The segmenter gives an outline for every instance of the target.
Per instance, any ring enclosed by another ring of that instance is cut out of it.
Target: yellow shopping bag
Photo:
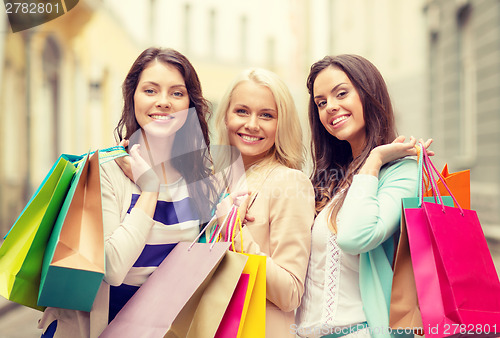
[[[248,259],[242,273],[249,274],[249,278],[248,287],[237,337],[242,338],[265,337],[266,301],[266,256],[243,253],[242,254],[248,256]]]
[[[248,259],[242,273],[249,275],[248,285],[242,312],[240,323],[238,330],[237,338],[244,338],[265,337],[266,301],[266,256],[244,253],[242,249],[240,253],[248,257]],[[240,231],[239,233],[241,240],[241,249],[243,246],[242,227],[240,215],[237,207],[234,204],[227,218],[227,223],[228,234],[227,238],[231,238],[232,250],[236,252],[234,241],[235,233],[234,229],[238,227]]]

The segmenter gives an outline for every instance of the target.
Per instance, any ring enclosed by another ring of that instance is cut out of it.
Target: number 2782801
[[[45,13],[50,14],[55,13],[59,13],[60,9],[59,3],[52,4],[48,2],[46,3],[24,2],[12,2],[14,3],[6,2],[5,5],[7,14],[41,14]]]

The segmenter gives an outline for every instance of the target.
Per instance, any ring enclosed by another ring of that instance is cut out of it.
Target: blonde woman
[[[266,337],[290,337],[295,335],[290,331],[294,321],[294,311],[299,305],[304,289],[304,281],[310,252],[311,228],[314,221],[314,190],[308,177],[300,171],[304,160],[304,150],[301,129],[296,108],[288,88],[276,74],[262,69],[250,69],[241,73],[230,86],[220,102],[215,117],[215,123],[219,132],[217,144],[230,145],[237,148],[243,160],[247,188],[251,193],[247,200],[246,217],[242,231],[244,252],[267,256],[266,281],[267,292],[266,321]],[[241,248],[239,236],[235,236],[237,249]],[[233,192],[244,189],[240,181],[240,187],[233,188]],[[227,199],[232,204],[232,196]]]

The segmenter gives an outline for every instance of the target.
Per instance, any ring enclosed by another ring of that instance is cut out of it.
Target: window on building
[[[156,8],[158,7],[157,0],[150,0],[149,8],[149,12],[148,16],[149,24],[148,31],[149,29],[149,39],[151,40],[147,41],[151,44],[154,44],[156,40],[157,35],[156,33],[157,21],[156,21],[158,9]]]
[[[248,31],[248,20],[247,18],[244,14],[240,19],[240,59],[243,64],[247,62],[248,58],[247,53],[248,53],[247,49]]]
[[[328,54],[333,54],[334,52],[334,20],[328,19],[335,17],[334,2],[336,0],[329,0],[327,4],[328,8],[327,9],[327,20],[326,20],[328,32]]]
[[[0,106],[1,110],[0,115],[2,122],[0,129],[0,139],[1,143],[0,148],[1,152],[0,157],[2,169],[0,169],[2,178],[7,183],[14,183],[25,179],[20,174],[27,174],[19,168],[26,164],[25,156],[28,152],[26,139],[28,138],[27,131],[27,121],[25,107],[25,84],[23,81],[23,73],[17,70],[8,59],[5,64],[4,77],[4,84],[9,84],[3,86],[2,100],[0,100]]]
[[[440,90],[438,82],[439,77],[438,75],[440,70],[439,65],[439,47],[438,49],[439,35],[435,32],[431,32],[430,36],[429,51],[429,57],[428,61],[429,65],[429,71],[428,73],[430,77],[429,82],[429,91],[428,91],[430,106],[430,113],[427,118],[428,123],[426,127],[429,129],[430,135],[436,135],[435,138],[442,134],[442,123],[440,123],[443,117],[439,114],[440,110],[440,99],[442,99],[439,94]]]
[[[270,69],[274,69],[276,65],[275,61],[276,57],[276,43],[274,37],[269,37],[267,40],[267,60],[268,68]]]
[[[48,146],[52,149],[47,149],[49,152],[49,158],[54,158],[59,153],[60,109],[59,105],[60,89],[60,81],[61,57],[58,45],[57,44],[54,39],[49,37],[46,41],[43,51],[43,93],[42,98],[44,102],[47,115],[47,120],[51,125],[52,133],[47,133],[52,139],[48,141]]]
[[[88,142],[90,143],[93,148],[99,147],[99,144],[103,144],[102,141],[102,130],[103,126],[106,122],[104,111],[103,92],[103,80],[100,75],[99,77],[91,81],[90,81],[88,90],[89,94],[88,111],[89,120],[87,123],[87,127],[86,134],[89,138]],[[102,71],[99,71],[99,74],[102,74]],[[99,121],[98,124],[94,122]]]
[[[190,48],[190,38],[191,30],[190,32],[191,22],[191,6],[188,2],[184,7],[184,14],[183,12],[184,19],[183,36],[184,40],[183,43],[184,49],[183,47],[184,53],[189,54]]]
[[[458,102],[460,118],[459,125],[460,135],[459,140],[460,144],[459,153],[459,157],[467,161],[473,161],[476,155],[477,141],[476,106],[477,99],[476,76],[476,67],[475,63],[473,35],[471,21],[471,6],[467,4],[460,8],[457,13],[458,33],[458,59],[459,89]]]
[[[430,4],[426,7],[427,21],[427,28],[429,36],[429,50],[428,61],[429,69],[428,73],[429,79],[429,88],[428,92],[429,102],[429,113],[426,119],[426,127],[436,140],[435,144],[436,150],[444,148],[445,141],[443,121],[445,117],[443,113],[443,102],[442,87],[443,71],[442,66],[443,62],[443,58],[440,47],[440,11],[438,6],[434,4]]]
[[[211,58],[215,58],[216,50],[216,34],[217,14],[215,9],[211,9],[209,15],[209,40],[208,38],[209,44],[209,54]]]

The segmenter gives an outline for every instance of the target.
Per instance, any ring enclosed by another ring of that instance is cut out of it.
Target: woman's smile
[[[253,136],[245,134],[238,133],[238,134],[243,141],[243,142],[251,144],[254,144],[264,139],[265,138]]]
[[[343,114],[339,116],[335,116],[331,119],[330,124],[331,124],[333,128],[339,128],[350,118],[351,114]]]

